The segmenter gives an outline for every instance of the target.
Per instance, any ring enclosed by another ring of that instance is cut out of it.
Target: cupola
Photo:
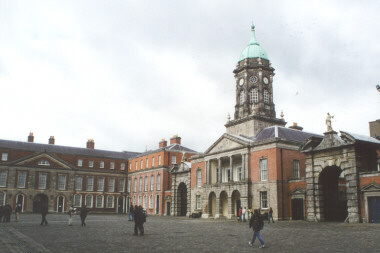
[[[269,60],[269,59],[266,52],[264,48],[260,46],[260,45],[257,41],[255,34],[255,27],[253,24],[251,27],[251,38],[248,45],[247,46],[241,53],[239,58],[239,62],[245,59],[250,58],[260,58],[264,59]]]

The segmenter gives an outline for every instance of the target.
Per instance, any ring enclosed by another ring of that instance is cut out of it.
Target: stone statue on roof
[[[326,122],[327,128],[327,132],[329,132],[333,131],[331,121],[332,118],[334,118],[334,116],[331,116],[328,112],[327,114]]]

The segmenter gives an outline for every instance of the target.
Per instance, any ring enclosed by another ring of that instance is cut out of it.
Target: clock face
[[[243,78],[239,80],[239,84],[241,87],[244,83],[244,79]]]
[[[253,84],[257,82],[258,80],[257,76],[251,76],[250,78],[250,82]]]
[[[269,81],[267,77],[264,77],[263,80],[264,83],[267,84],[269,83]]]

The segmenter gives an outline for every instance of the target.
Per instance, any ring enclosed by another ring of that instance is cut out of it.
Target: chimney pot
[[[89,139],[87,142],[87,146],[85,146],[89,149],[94,149],[95,144],[93,139]]]
[[[175,144],[181,144],[181,137],[177,136],[179,135],[174,135],[170,140],[170,145]]]
[[[28,138],[28,142],[29,142],[33,143],[34,141],[34,137],[32,132],[30,132]]]
[[[55,140],[54,136],[50,136],[49,140],[49,144],[55,145],[53,144],[55,144]]]
[[[159,148],[163,148],[167,146],[167,141],[164,139],[162,139],[159,143]]]

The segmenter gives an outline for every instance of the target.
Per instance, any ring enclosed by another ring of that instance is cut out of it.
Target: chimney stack
[[[177,143],[175,144],[181,144],[181,137],[177,136],[179,135],[174,135],[170,140],[170,145]]]
[[[289,126],[289,128],[302,131],[303,129],[303,127],[299,126],[298,125],[295,121],[292,126]]]
[[[34,141],[34,137],[32,132],[30,132],[28,138],[28,142],[29,142],[33,143]]]
[[[89,139],[87,142],[87,148],[90,149],[94,149],[95,144],[93,139]]]
[[[162,139],[159,143],[159,148],[163,148],[167,146],[167,141],[164,139]]]
[[[55,143],[55,141],[54,136],[50,136],[49,140],[49,144],[50,144],[54,145]]]

